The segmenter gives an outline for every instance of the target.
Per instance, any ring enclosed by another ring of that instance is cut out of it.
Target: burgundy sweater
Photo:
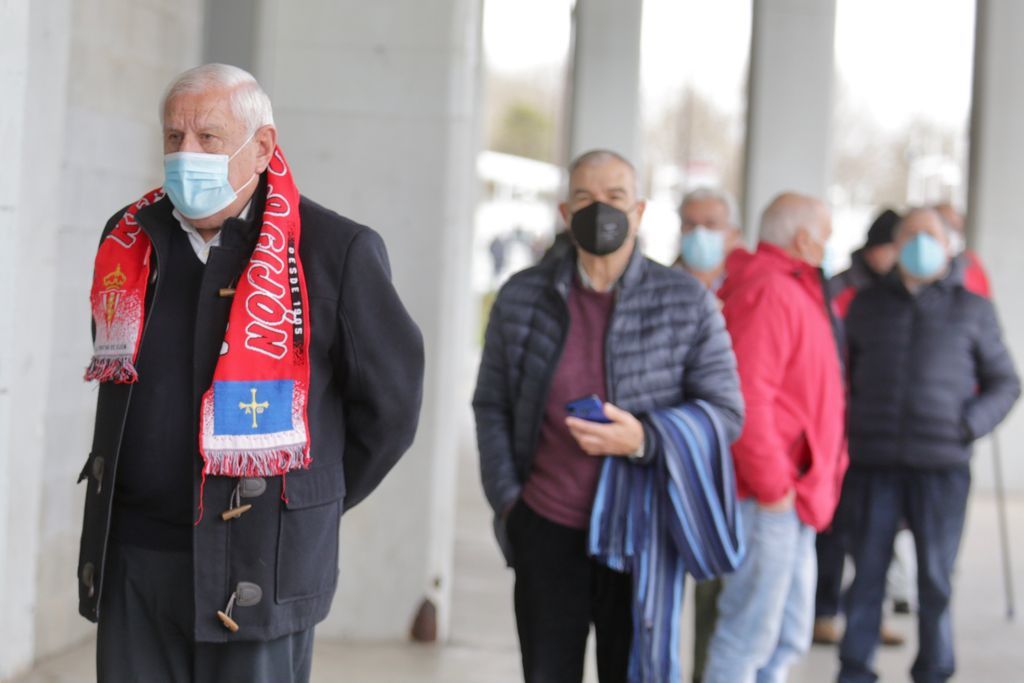
[[[585,289],[574,276],[568,297],[569,325],[564,349],[552,381],[531,472],[522,492],[522,500],[538,514],[560,525],[580,529],[588,528],[592,505],[604,457],[587,455],[578,445],[565,424],[567,413],[565,406],[570,401],[592,394],[606,400],[604,349],[605,334],[614,304],[614,293]]]

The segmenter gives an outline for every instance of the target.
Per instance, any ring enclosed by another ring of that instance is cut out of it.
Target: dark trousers
[[[109,549],[97,638],[97,683],[305,683],[309,680],[312,656],[313,629],[265,642],[198,643],[194,641],[193,621],[192,556],[190,552],[165,552],[112,542]]]
[[[845,529],[841,529],[841,521],[838,517],[830,530],[818,534],[816,541],[816,550],[818,570],[815,604],[815,617],[834,617],[839,614],[842,589],[842,582],[846,551]]]
[[[845,514],[852,515],[848,526],[856,572],[846,600],[847,626],[840,650],[841,669],[839,679],[840,683],[872,683],[878,679],[873,670],[874,656],[878,643],[887,572],[893,553],[893,541],[903,519],[907,522],[914,538],[918,559],[919,629],[919,652],[911,670],[914,683],[941,683],[953,676],[955,665],[950,607],[951,577],[963,530],[970,479],[969,467],[965,465],[941,470],[850,468],[846,483],[850,499]]]
[[[692,677],[693,683],[701,683],[707,659],[709,646],[717,621],[718,612],[717,607],[718,598],[722,591],[723,583],[721,577],[709,580],[696,582],[694,597],[695,610],[694,617],[695,631],[693,656],[694,660]]]
[[[514,603],[526,683],[574,683],[583,679],[585,650],[591,624],[595,626],[598,675],[601,683],[625,683],[627,679],[632,630],[632,587],[630,575],[613,571],[589,558],[586,553],[586,531],[561,526],[538,515],[523,502],[519,502],[511,511],[508,521],[508,532],[514,555],[515,582]]]

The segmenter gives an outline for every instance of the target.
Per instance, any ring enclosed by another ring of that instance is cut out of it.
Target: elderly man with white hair
[[[368,495],[410,445],[418,420],[424,361],[421,335],[393,288],[384,242],[372,231],[301,196],[277,140],[269,98],[250,74],[235,67],[211,63],[183,73],[169,87],[161,103],[165,182],[110,217],[96,256],[91,296],[95,350],[85,378],[99,381],[94,443],[79,480],[87,483],[79,568],[80,613],[98,624],[97,667],[99,681],[291,683],[309,680],[314,626],[327,615],[337,583],[339,516]]]
[[[790,193],[777,196],[762,214],[757,252],[736,255],[721,293],[726,324],[733,341],[748,419],[733,451],[747,553],[736,572],[725,577],[704,675],[705,683],[769,683],[785,681],[790,664],[810,647],[815,586],[815,531],[825,528],[833,517],[846,460],[844,429],[844,394],[835,323],[828,304],[820,267],[832,229],[826,205],[810,197]]]

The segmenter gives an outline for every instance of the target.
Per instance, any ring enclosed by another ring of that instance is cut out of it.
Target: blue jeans
[[[851,543],[856,573],[847,595],[847,626],[840,649],[840,683],[874,683],[877,679],[873,666],[885,593],[887,572],[893,552],[893,544],[901,519],[906,519],[914,538],[917,554],[919,652],[911,670],[912,679],[917,683],[941,683],[951,678],[955,670],[950,604],[952,571],[962,535],[970,482],[969,465],[946,469],[924,470],[898,467],[888,468],[851,468],[846,475],[844,495],[849,492],[854,503],[843,509],[850,515]]]
[[[754,500],[743,500],[739,506],[747,547],[746,554],[738,570],[724,578],[724,585],[718,604],[718,620],[710,645],[703,683],[780,683],[785,681],[790,665],[809,649],[811,643],[816,575],[815,530],[802,523],[793,509],[780,512],[764,511]]]

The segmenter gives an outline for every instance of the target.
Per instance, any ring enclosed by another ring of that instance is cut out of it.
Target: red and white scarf
[[[299,194],[282,152],[277,147],[268,167],[267,197],[256,247],[238,282],[212,384],[202,398],[199,450],[204,460],[204,475],[243,477],[280,475],[310,465],[307,407],[310,377],[309,360],[308,296],[299,251],[300,239]],[[94,355],[84,379],[134,384],[139,379],[135,367],[145,320],[145,300],[153,245],[135,218],[138,211],[164,197],[162,189],[153,190],[131,206],[98,248],[90,299],[95,327]]]

